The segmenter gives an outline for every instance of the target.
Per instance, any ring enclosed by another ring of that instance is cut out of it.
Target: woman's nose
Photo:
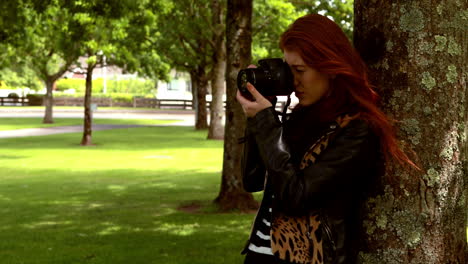
[[[296,75],[296,74],[293,75],[294,81],[294,87],[297,87],[299,84],[299,79]]]

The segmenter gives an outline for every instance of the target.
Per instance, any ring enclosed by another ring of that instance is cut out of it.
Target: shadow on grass
[[[177,207],[190,201],[197,200],[208,206],[217,194],[219,183],[218,174],[205,172],[198,170],[180,171],[168,170],[145,170],[130,169],[118,171],[106,170],[87,173],[68,171],[59,172],[50,170],[35,171],[35,178],[20,178],[3,181],[0,185],[0,211],[3,216],[0,220],[2,263],[197,263],[201,264],[218,263],[240,263],[242,258],[239,253],[247,237],[253,216],[246,214],[192,214],[179,211]],[[21,175],[21,170],[9,171],[16,175]]]

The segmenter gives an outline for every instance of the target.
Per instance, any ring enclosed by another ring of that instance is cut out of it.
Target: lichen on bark
[[[400,11],[403,15],[400,17],[399,24],[400,22],[400,27],[403,31],[410,32],[415,32],[420,30],[424,28],[425,18],[424,19],[424,15],[417,7],[411,8],[408,12],[405,7],[402,7]]]
[[[452,84],[455,83],[458,77],[457,69],[455,65],[449,65],[447,68],[448,70],[446,74],[447,81]]]
[[[427,71],[422,73],[421,83],[423,86],[427,91],[431,91],[436,85],[436,81],[434,77],[428,72]]]
[[[445,49],[447,41],[447,38],[443,36],[437,35],[434,37],[436,42],[435,51],[443,51]]]
[[[406,133],[408,138],[409,138],[413,145],[417,145],[420,143],[421,137],[421,131],[418,120],[414,118],[408,118],[410,119],[406,119],[402,120],[400,128]]]
[[[369,75],[381,92],[383,110],[396,120],[398,139],[406,151],[411,147],[418,157],[416,161],[423,169],[419,172],[411,171],[406,178],[401,177],[405,170],[388,161],[381,182],[376,188],[380,193],[368,201],[364,224],[363,239],[366,243],[359,255],[362,264],[389,263],[419,264],[424,263],[444,264],[449,263],[466,263],[465,257],[458,252],[466,246],[466,233],[462,239],[459,228],[466,223],[466,201],[466,190],[462,197],[460,191],[466,189],[461,162],[468,157],[460,151],[466,144],[466,80],[466,64],[468,17],[468,2],[456,0],[447,2],[437,1],[373,1],[355,0],[359,15],[355,17],[357,37],[356,44],[374,36],[370,33],[375,26],[383,35],[384,54],[371,62],[379,67],[371,69]],[[361,45],[359,51],[366,55],[369,49]],[[388,15],[382,16],[375,12],[388,9]],[[374,12],[367,12],[371,7]]]
[[[392,218],[390,222],[390,227],[397,235],[401,240],[404,243],[411,248],[416,247],[421,241],[421,235],[424,230],[423,227],[423,223],[426,221],[421,221],[420,217],[424,218],[422,214],[418,216],[410,209],[406,209],[404,210],[398,211],[392,214]]]
[[[440,180],[440,176],[436,169],[432,168],[428,169],[426,174],[423,175],[423,177],[426,181],[427,186],[431,187],[435,187],[439,182]]]
[[[453,56],[457,55],[461,55],[461,50],[460,46],[453,37],[450,37],[448,43],[448,53]]]
[[[373,197],[368,200],[366,204],[367,208],[369,212],[368,219],[364,221],[364,226],[368,235],[373,235],[376,229],[378,228],[382,230],[386,228],[387,220],[387,216],[391,211],[393,207],[394,199],[393,193],[391,187],[387,185],[385,189],[384,194]]]

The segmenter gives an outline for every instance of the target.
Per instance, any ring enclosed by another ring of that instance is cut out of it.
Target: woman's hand
[[[272,106],[272,103],[257,91],[253,85],[249,83],[247,83],[247,88],[250,93],[253,97],[255,101],[251,101],[242,96],[242,95],[238,89],[236,97],[238,101],[242,106],[243,110],[247,117],[253,117],[260,111]]]

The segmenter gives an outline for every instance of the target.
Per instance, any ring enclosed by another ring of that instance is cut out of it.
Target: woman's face
[[[294,51],[284,50],[284,56],[285,60],[289,65],[294,76],[295,95],[299,100],[299,104],[303,106],[308,106],[313,104],[320,100],[329,90],[329,76],[325,74],[321,73],[315,69],[306,65],[301,57],[298,53]]]

